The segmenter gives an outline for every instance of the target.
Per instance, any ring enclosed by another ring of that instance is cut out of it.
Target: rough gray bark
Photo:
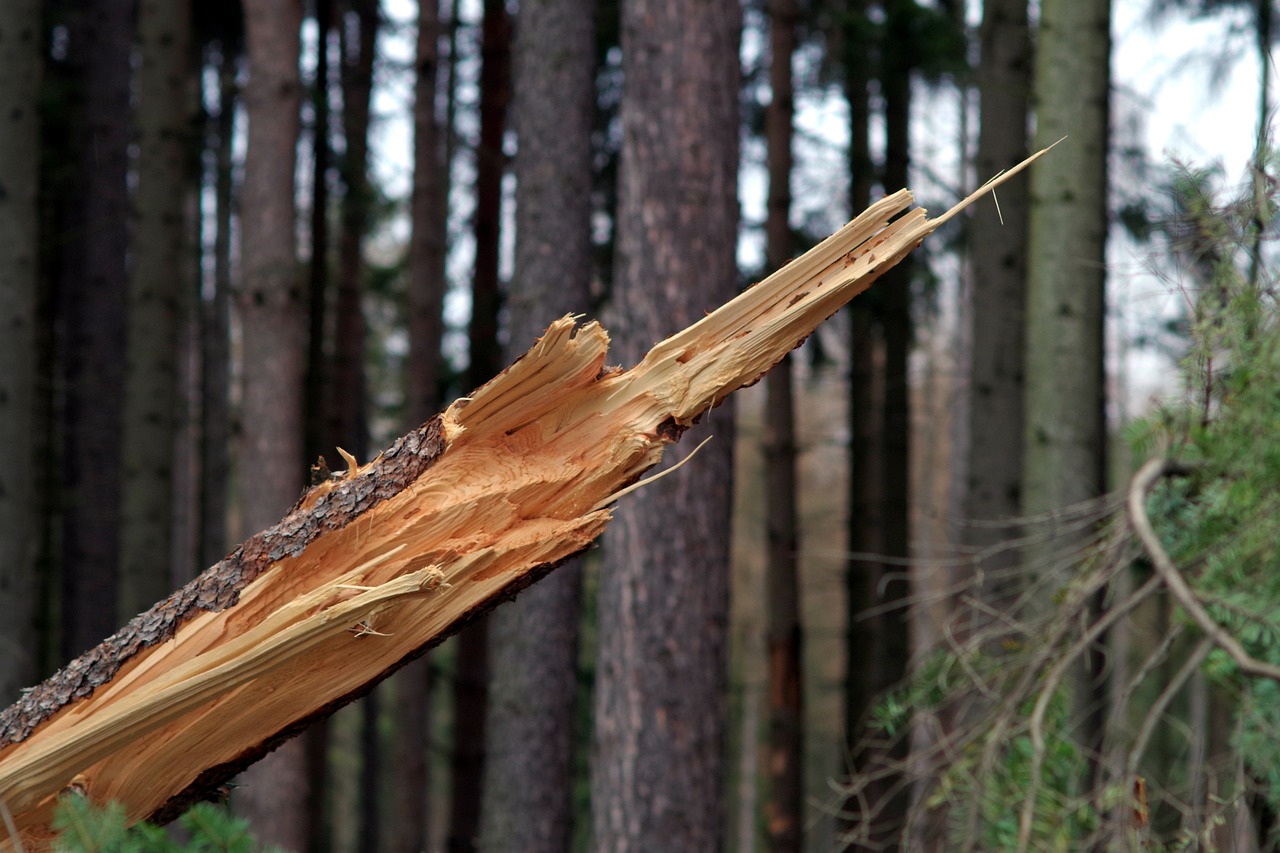
[[[592,268],[590,233],[591,197],[591,143],[595,65],[594,0],[527,0],[521,4],[514,48],[513,117],[519,145],[516,160],[516,270],[508,298],[508,358],[523,353],[556,317],[587,311]],[[490,616],[489,648],[491,675],[481,822],[481,847],[486,851],[565,852],[572,842],[573,737],[582,571],[577,559]]]
[[[1015,518],[1020,510],[1022,464],[1023,380],[1028,184],[1024,179],[1007,183],[999,193],[1000,213],[987,204],[970,221],[973,266],[969,433],[965,517],[976,521]],[[975,168],[980,182],[1026,157],[1032,60],[1026,0],[986,0],[980,33],[981,55],[977,76],[981,106],[978,150]],[[965,530],[965,543],[976,550],[997,544],[1008,533],[991,527],[971,526]],[[1004,596],[1000,589],[987,590],[998,600]],[[1005,564],[992,561],[986,565],[993,569]]]
[[[178,335],[185,322],[187,295],[193,291],[191,249],[184,208],[189,197],[194,79],[189,53],[191,37],[190,6],[186,0],[139,0],[136,48],[140,62],[136,78],[137,184],[134,203],[135,225],[129,295],[129,329],[126,359],[120,584],[116,608],[121,622],[149,607],[171,589],[169,569],[174,522],[175,446],[181,401],[178,379]]]
[[[294,181],[301,98],[298,58],[301,0],[249,0],[244,4],[249,74],[244,97],[249,126],[241,201],[242,276],[236,295],[243,338],[243,381],[239,464],[243,531],[263,529],[286,512],[298,495],[303,480],[302,405],[305,316],[296,257]],[[247,772],[236,798],[263,842],[296,851],[305,848],[308,825],[305,812],[308,791],[303,740],[289,742]]]
[[[6,81],[0,92],[0,266],[4,273],[0,278],[0,446],[5,448],[9,459],[0,469],[0,612],[6,615],[0,622],[0,706],[16,700],[19,690],[35,681],[37,644],[35,632],[37,528],[36,519],[36,379],[38,375],[36,333],[37,254],[38,224],[36,197],[40,150],[37,98],[41,45],[40,0],[13,0],[0,5],[0,77]]]
[[[1035,74],[1036,144],[1049,144],[1071,134],[1033,177],[1030,190],[1026,376],[1022,511],[1027,515],[1046,512],[1100,496],[1106,489],[1104,341],[1109,119],[1110,0],[1046,0],[1041,7]],[[1103,722],[1107,706],[1103,655],[1095,647],[1078,677],[1076,707],[1081,745],[1092,758],[1101,754]],[[1047,566],[1053,551],[1072,546],[1072,541],[1049,529],[1043,546],[1027,550],[1030,567]],[[1086,529],[1072,535],[1087,538],[1092,532]]]
[[[716,435],[690,470],[662,479],[640,492],[607,537],[599,604],[600,643],[597,670],[592,795],[594,848],[612,851],[716,851],[724,845],[724,758],[729,519],[732,476],[733,412],[726,407],[711,413],[697,433]],[[675,0],[642,0],[623,5],[621,38],[625,84],[613,310],[617,357],[631,363],[667,331],[695,320],[735,289],[740,7],[735,3],[684,4]]]

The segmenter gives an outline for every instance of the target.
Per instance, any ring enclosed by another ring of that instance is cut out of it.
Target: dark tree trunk
[[[592,268],[590,233],[591,197],[591,133],[594,116],[594,0],[527,0],[521,5],[515,55],[513,119],[518,136],[515,276],[510,287],[508,358],[524,352],[556,317],[587,311]],[[556,853],[570,849],[572,837],[573,738],[582,572],[576,560],[490,616],[490,693],[481,835],[483,850]]]
[[[37,431],[39,352],[37,342],[37,276],[38,226],[37,188],[40,154],[38,99],[42,44],[39,0],[11,0],[0,7],[0,75],[7,83],[0,91],[0,223],[0,323],[0,444],[10,456],[0,471],[0,614],[0,649],[0,706],[16,700],[21,689],[35,682],[38,644],[36,633],[38,526],[37,466],[40,458]]]
[[[688,470],[656,482],[628,498],[608,536],[600,593],[592,800],[595,849],[615,851],[715,851],[723,848],[725,705],[733,414],[727,405],[711,414],[697,432],[716,436]],[[614,290],[615,357],[625,364],[637,360],[651,343],[676,326],[693,321],[735,289],[740,9],[737,3],[686,4],[669,0],[640,1],[622,7],[622,49],[625,80]]]
[[[406,378],[406,408],[410,427],[421,424],[437,411],[440,402],[441,348],[445,278],[446,221],[449,178],[443,154],[443,137],[450,129],[441,127],[435,111],[439,78],[441,26],[438,0],[423,0],[419,6],[414,112],[414,174],[411,204],[412,235],[409,249],[408,320],[410,354]],[[431,687],[430,659],[425,657],[407,667],[396,679],[396,715],[399,746],[393,757],[394,820],[390,845],[392,853],[416,853],[428,847],[430,788],[428,749]]]
[[[365,288],[364,241],[370,227],[371,187],[367,176],[371,94],[378,22],[377,0],[351,0],[342,31],[343,134],[345,141],[342,176],[345,193],[342,207],[338,278],[335,304],[332,382],[332,400],[327,413],[332,440],[362,461],[366,459],[369,444],[364,354],[366,333],[361,301]],[[380,708],[379,695],[375,690],[361,701],[359,812],[359,847],[362,853],[376,853],[381,843],[380,782],[383,763],[378,733]]]
[[[1026,179],[1008,182],[999,194],[1001,217],[992,205],[983,205],[970,220],[973,272],[971,312],[971,393],[965,518],[976,521],[1011,519],[1019,514],[1022,471],[1023,378],[1028,185]],[[981,31],[981,56],[977,74],[980,99],[979,145],[975,167],[980,182],[1026,157],[1031,61],[1027,0],[986,0]],[[980,552],[1012,536],[1012,532],[971,524],[965,531],[965,544]],[[997,577],[1015,561],[1012,551],[987,559],[983,574]],[[1008,581],[982,589],[994,605],[1008,600],[1010,591]]]
[[[332,87],[330,57],[334,13],[332,0],[315,0],[315,17],[318,34],[318,53],[311,94],[312,126],[312,192],[310,216],[310,259],[307,282],[308,306],[308,341],[305,388],[305,459],[309,464],[325,453],[332,459],[334,438],[329,429],[331,425],[327,412],[331,380],[326,349],[330,287],[330,204],[329,178],[332,156],[331,107]]]
[[[469,363],[466,385],[476,389],[500,368],[502,348],[498,337],[500,304],[499,263],[506,114],[510,96],[510,20],[503,0],[485,0],[481,35],[480,116],[479,142],[476,151],[476,206],[474,215],[475,261],[472,285],[472,308],[469,329]],[[455,737],[452,771],[453,782],[448,849],[452,852],[476,850],[480,830],[488,675],[488,620],[482,617],[460,634],[454,687]]]
[[[215,237],[213,245],[213,274],[211,291],[201,304],[200,358],[201,372],[201,403],[199,513],[199,566],[210,566],[225,554],[230,544],[227,517],[231,434],[230,389],[231,234],[234,202],[233,149],[237,95],[235,76],[238,57],[233,45],[225,39],[217,46],[215,62],[218,74],[218,111],[207,127],[208,145],[214,152],[213,178],[215,205]]]
[[[70,105],[81,116],[79,160],[71,192],[66,197],[61,233],[64,244],[60,293],[64,377],[63,530],[63,653],[67,658],[87,649],[116,627],[117,580],[119,567],[120,487],[123,418],[128,229],[127,148],[131,138],[130,73],[133,16],[132,5],[95,0],[71,11],[67,51],[75,91],[83,97]]]
[[[191,32],[190,6],[186,0],[140,0],[138,19],[137,129],[138,143],[135,229],[129,299],[129,327],[125,406],[120,585],[116,616],[122,623],[171,591],[170,567],[176,506],[175,456],[182,399],[179,380],[179,333],[187,327],[189,296],[193,291],[192,239],[187,229],[186,205],[190,197],[195,81],[190,54]]]
[[[799,546],[795,422],[790,355],[766,379],[765,452],[767,552],[765,591],[768,623],[769,715],[769,745],[767,759],[769,791],[766,807],[766,827],[771,851],[796,851],[801,849],[804,795],[803,752],[803,692],[802,633],[799,603]],[[793,247],[789,217],[791,202],[792,142],[794,102],[791,64],[796,42],[797,7],[794,0],[771,0],[767,9],[770,19],[770,84],[772,98],[766,114],[769,178],[766,261],[770,271],[779,269],[791,259]]]
[[[865,814],[854,808],[858,842],[880,849],[897,849],[910,799],[900,777],[910,741],[901,733],[888,740],[883,732],[864,729],[878,695],[904,678],[910,653],[909,619],[905,604],[910,586],[900,562],[909,555],[909,405],[908,358],[912,342],[910,259],[886,274],[876,296],[862,311],[854,302],[850,534],[851,567],[849,609],[850,626],[846,717],[855,746],[855,767],[870,780],[861,797],[871,808]],[[917,9],[911,0],[885,3],[885,20],[876,71],[883,99],[886,134],[882,184],[886,189],[906,186],[908,176],[912,62],[908,53],[913,40],[910,22]],[[865,115],[863,77],[850,75],[860,89],[851,93],[851,116],[860,121]],[[858,146],[850,155],[866,164],[867,152],[861,148],[864,130],[856,128]],[[879,609],[874,617],[863,614],[870,607]],[[858,68],[868,70],[864,60],[857,59]],[[854,200],[856,210],[866,200]]]
[[[249,75],[244,95],[248,122],[248,133],[241,209],[242,273],[237,299],[243,338],[244,376],[239,460],[243,531],[256,531],[273,523],[294,503],[303,483],[304,434],[302,422],[306,320],[296,256],[294,180],[301,99],[299,68],[300,0],[247,0],[245,7]],[[290,741],[245,773],[237,797],[262,842],[293,850],[306,850],[309,841],[307,761],[303,740]]]

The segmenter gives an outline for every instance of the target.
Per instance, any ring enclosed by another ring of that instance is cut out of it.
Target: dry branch
[[[404,663],[594,542],[611,518],[611,504],[704,412],[739,388],[754,382],[817,327],[961,209],[1034,160],[1040,153],[931,221],[905,189],[885,198],[814,249],[693,326],[658,344],[630,371],[606,366],[608,335],[598,324],[557,320],[527,354],[490,382],[396,442],[374,461],[309,491],[288,515],[0,713],[0,800],[12,812],[27,850],[46,847],[51,811],[59,793],[70,788],[100,802],[120,800],[132,820],[169,818],[311,722],[359,696]]]

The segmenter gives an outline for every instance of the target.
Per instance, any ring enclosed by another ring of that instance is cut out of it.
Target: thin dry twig
[[[1151,524],[1145,505],[1147,496],[1159,480],[1166,477],[1186,476],[1192,470],[1176,460],[1156,458],[1144,464],[1132,480],[1129,491],[1128,508],[1130,524],[1146,550],[1153,565],[1170,592],[1208,637],[1232,658],[1244,674],[1280,682],[1280,667],[1252,657],[1235,636],[1214,620],[1174,563],[1167,555]]]

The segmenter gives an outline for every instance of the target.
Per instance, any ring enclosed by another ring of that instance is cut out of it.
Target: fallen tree
[[[362,695],[393,671],[594,542],[611,518],[613,506],[701,414],[759,378],[825,320],[971,202],[1037,158],[1039,154],[985,186],[938,219],[929,220],[906,189],[886,197],[814,249],[689,328],[658,344],[631,370],[606,366],[608,335],[599,324],[558,319],[528,353],[487,384],[397,441],[371,462],[310,489],[289,514],[0,713],[0,803],[11,813],[26,850],[47,847],[52,809],[62,791],[123,803],[131,820],[168,820],[315,720]]]

